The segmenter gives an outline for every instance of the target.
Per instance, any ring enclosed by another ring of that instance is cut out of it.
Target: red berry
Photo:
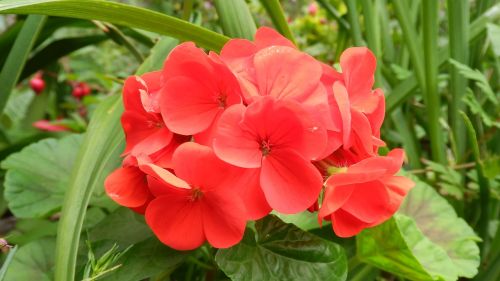
[[[35,76],[37,77],[32,78],[29,83],[32,90],[38,95],[44,90],[45,86],[45,82],[41,77]]]
[[[85,96],[90,94],[91,90],[89,86],[85,83],[84,82],[80,82],[75,84],[73,89],[72,94],[74,97],[79,99]]]

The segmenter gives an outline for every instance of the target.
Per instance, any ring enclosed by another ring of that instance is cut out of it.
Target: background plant
[[[0,156],[3,170],[2,233],[17,250],[4,255],[5,280],[79,280],[90,276],[88,264],[104,262],[102,280],[213,280],[224,279],[247,280],[254,267],[263,275],[259,279],[271,279],[275,272],[258,261],[242,267],[234,266],[249,260],[250,253],[272,260],[285,280],[305,279],[287,268],[299,268],[310,274],[310,279],[325,274],[337,280],[393,280],[399,276],[412,280],[446,279],[454,280],[461,276],[483,280],[497,280],[500,276],[500,236],[498,231],[500,171],[499,96],[500,82],[500,4],[490,0],[411,1],[399,0],[320,0],[316,14],[308,12],[312,1],[259,1],[121,1],[127,4],[96,0],[81,1],[65,0],[2,0],[0,4],[2,19],[0,41],[0,85]],[[390,147],[403,146],[408,154],[407,173],[414,175],[422,192],[412,192],[409,201],[394,218],[379,227],[365,231],[355,239],[335,239],[329,227],[317,228],[309,214],[269,217],[250,226],[243,242],[231,249],[217,251],[206,246],[192,252],[180,253],[161,246],[137,215],[113,204],[104,194],[102,184],[105,176],[120,163],[119,154],[123,148],[123,136],[118,122],[122,109],[119,95],[122,80],[130,74],[159,69],[165,56],[179,41],[190,40],[208,49],[218,50],[229,37],[251,38],[257,25],[272,25],[304,50],[328,63],[337,62],[341,51],[352,45],[369,46],[378,58],[376,82],[386,93],[386,120],[382,134]],[[32,122],[46,118],[75,132],[46,133],[33,128]],[[39,96],[28,87],[29,78],[40,70],[47,85]],[[74,82],[84,82],[91,86],[92,94],[82,99],[71,97]],[[318,256],[328,248],[333,254],[324,258],[330,266],[321,267]],[[280,241],[291,237],[301,237],[280,252]],[[442,263],[427,259],[429,253],[442,255]],[[427,219],[410,206],[431,211]],[[428,248],[419,252],[411,247],[420,241]],[[437,234],[429,231],[429,222],[439,226]],[[313,251],[306,254],[303,249],[306,240]],[[475,250],[475,241],[479,241],[480,253]],[[440,236],[454,243],[441,243]],[[398,249],[396,257],[389,254],[394,248]],[[382,243],[390,236],[393,244]],[[294,257],[292,263],[282,255]]]

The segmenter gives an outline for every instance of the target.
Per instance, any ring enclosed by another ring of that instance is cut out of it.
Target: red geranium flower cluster
[[[376,60],[368,48],[350,48],[343,53],[340,60],[342,73],[300,51],[288,40],[270,28],[259,28],[253,42],[242,39],[233,39],[226,44],[219,55],[212,52],[208,54],[190,42],[179,45],[169,55],[162,70],[128,78],[125,83],[123,93],[125,111],[121,119],[126,138],[123,166],[115,171],[106,179],[105,186],[108,195],[119,204],[144,214],[148,225],[162,242],[175,249],[184,250],[197,248],[206,241],[218,248],[229,247],[241,241],[247,221],[260,219],[273,210],[287,214],[293,214],[316,207],[327,176],[326,187],[318,218],[331,220],[335,234],[344,237],[353,236],[363,229],[382,223],[394,213],[413,184],[409,179],[395,175],[401,167],[404,155],[402,150],[396,148],[386,156],[377,156],[377,149],[385,144],[380,139],[380,127],[384,118],[384,95],[380,89],[372,90]],[[329,176],[324,169],[325,165],[338,167],[343,171]]]

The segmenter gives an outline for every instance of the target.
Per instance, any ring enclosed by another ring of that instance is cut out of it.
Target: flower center
[[[217,96],[216,101],[217,102],[219,107],[222,108],[226,108],[227,102],[227,95],[224,93],[222,92]]]
[[[192,190],[191,197],[191,201],[197,201],[203,197],[203,193],[200,188],[196,187],[193,187]]]
[[[148,120],[147,126],[150,128],[161,128],[163,127],[163,123],[160,121],[158,121]]]
[[[261,143],[260,149],[262,153],[263,156],[267,156],[271,151],[271,145],[268,140],[262,140]]]

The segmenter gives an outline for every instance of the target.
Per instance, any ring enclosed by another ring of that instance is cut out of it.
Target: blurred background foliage
[[[408,159],[406,171],[434,188],[474,230],[481,240],[481,265],[476,280],[500,280],[500,234],[498,230],[500,205],[500,4],[495,0],[448,1],[426,0],[317,0],[281,1],[290,30],[299,48],[326,63],[337,66],[341,52],[351,46],[367,45],[378,57],[377,84],[387,94],[386,117],[381,136],[390,147],[405,147]],[[70,181],[71,170],[82,141],[75,133],[84,133],[98,105],[109,96],[120,94],[123,80],[130,75],[160,68],[167,52],[179,41],[155,33],[94,20],[5,14],[0,16],[0,100],[0,160],[2,164],[1,177],[6,178],[0,194],[0,233],[9,243],[19,245],[18,262],[33,256],[34,269],[14,274],[12,269],[5,280],[50,280],[54,264],[53,248],[65,190],[64,184]],[[80,269],[79,274],[90,280],[100,279],[120,258],[133,259],[131,252],[145,255],[154,247],[143,224],[138,223],[134,232],[127,237],[106,239],[106,225],[119,226],[127,220],[139,220],[133,214],[115,206],[103,194],[102,190],[95,190],[92,194],[84,223],[84,236],[93,246],[80,245],[78,264]],[[177,256],[167,264],[149,266],[144,275],[132,278],[158,280],[212,280],[226,277],[216,268],[213,249],[204,247],[187,257]],[[124,0],[119,2],[148,9],[186,20],[219,33],[225,33],[215,1],[199,0],[150,1]],[[334,240],[347,248],[351,280],[405,280],[389,273],[361,263],[354,253],[354,239]],[[257,26],[273,26],[272,18],[260,0],[246,0],[246,4]],[[312,230],[316,235],[332,240],[329,227]],[[36,264],[36,251],[47,251],[43,264]],[[64,159],[58,167],[52,167],[54,159]],[[156,252],[154,257],[166,257],[170,253]],[[36,79],[43,80],[44,87],[34,85]],[[109,162],[105,170],[110,171],[116,164]],[[43,171],[35,174],[25,174],[32,169]],[[29,145],[34,152],[23,155]],[[216,275],[198,274],[208,270]],[[58,185],[56,193],[52,185]],[[5,253],[1,258],[9,260]]]

